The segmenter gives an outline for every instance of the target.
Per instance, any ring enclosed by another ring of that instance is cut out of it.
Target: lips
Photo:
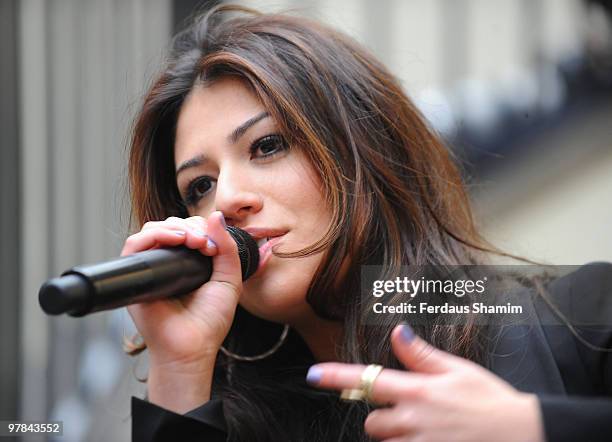
[[[257,276],[261,271],[269,259],[272,255],[271,250],[274,245],[278,243],[287,232],[287,230],[269,228],[259,227],[244,227],[242,229],[251,235],[257,243],[259,250],[260,259],[258,268],[253,277]]]
[[[248,233],[254,238],[258,245],[260,247],[272,239],[285,235],[287,232],[287,230],[274,228],[261,227],[256,227],[250,226],[241,228]]]

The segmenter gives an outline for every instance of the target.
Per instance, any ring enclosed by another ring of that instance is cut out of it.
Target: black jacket
[[[594,263],[580,267],[577,271],[551,282],[547,288],[557,306],[572,322],[581,323],[581,319],[598,326],[577,326],[575,331],[583,338],[577,338],[566,325],[559,325],[552,310],[543,300],[536,298],[533,307],[538,319],[530,324],[492,328],[495,343],[487,365],[489,369],[521,391],[535,393],[540,401],[546,438],[548,442],[582,441],[612,441],[612,351],[593,350],[592,345],[612,349],[612,263]],[[221,399],[213,399],[185,415],[180,415],[132,396],[132,436],[134,442],[154,441],[195,440],[210,442],[225,441],[225,423]]]

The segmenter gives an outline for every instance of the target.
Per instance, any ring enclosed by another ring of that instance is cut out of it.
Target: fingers
[[[197,216],[186,219],[171,217],[163,221],[151,221],[144,224],[141,231],[132,235],[126,240],[121,256],[127,255],[162,246],[177,246],[182,245],[194,249],[200,249],[205,255],[211,255],[215,253],[216,249],[214,243],[208,241],[208,237],[205,232],[206,226],[206,221],[201,217]]]
[[[203,253],[209,256],[213,256],[213,271],[210,281],[229,287],[235,293],[240,293],[242,285],[242,274],[237,245],[232,236],[228,233],[222,212],[216,211],[211,214],[207,220],[200,216],[195,216],[185,219],[174,217],[170,217],[163,221],[151,221],[144,224],[142,230],[127,239],[121,254],[123,256],[161,246],[175,246],[182,245],[194,249],[198,249]]]
[[[374,410],[369,414],[364,423],[365,431],[371,436],[379,440],[406,440],[401,438],[415,434],[419,426],[420,421],[416,413],[415,407],[403,406],[399,405],[392,408]],[[399,439],[389,439],[397,437]]]
[[[193,216],[185,219],[172,216],[163,221],[149,221],[144,224],[141,230],[146,230],[159,227],[166,227],[178,230],[184,230],[188,227],[192,228],[194,233],[201,233],[203,234],[206,229],[207,221],[202,216]]]
[[[418,372],[434,374],[447,372],[456,367],[462,364],[462,359],[456,356],[438,349],[431,345],[415,334],[411,327],[405,323],[396,327],[391,334],[392,345],[394,353],[398,359],[405,367]]]
[[[160,300],[128,305],[127,310],[140,332],[144,336],[150,336],[154,334],[159,323],[152,324],[146,321],[145,318],[166,318],[180,310],[179,306],[175,303],[161,298]]]
[[[465,365],[463,359],[435,348],[419,337],[414,333],[410,326],[403,324],[394,329],[391,336],[393,349],[399,361],[412,371],[408,372],[385,368],[377,377],[371,388],[370,400],[380,404],[396,403],[405,399],[426,399],[429,384],[432,380],[431,375],[445,373]],[[360,388],[362,374],[367,366],[358,364],[322,363],[312,366],[307,375],[307,381],[311,384],[318,387],[339,390]]]
[[[238,291],[241,291],[242,283],[242,274],[240,261],[236,242],[226,229],[225,221],[222,212],[216,211],[208,218],[208,235],[217,247],[218,252],[213,258],[213,272],[211,276],[211,281],[216,281],[230,286]]]
[[[218,211],[210,215],[208,219],[207,234],[211,242],[215,244],[216,253],[212,255],[213,259],[212,266],[213,270],[209,281],[204,284],[200,289],[181,299],[185,306],[203,318],[209,323],[213,322],[210,311],[220,312],[221,322],[217,321],[216,330],[228,329],[232,322],[234,313],[242,292],[242,271],[236,242],[226,229],[224,218],[222,213]]]
[[[427,375],[384,368],[377,377],[372,386],[370,398],[375,403],[383,404],[396,403],[401,400],[410,399],[420,399],[425,393],[425,388],[428,381]],[[329,363],[320,363],[311,367],[307,376],[307,381],[312,385],[323,388],[340,390],[360,388],[361,376],[366,366],[357,364]]]
[[[210,301],[211,296],[205,296],[206,292],[219,294],[226,304],[230,306],[232,297],[237,301],[241,285],[241,272],[236,243],[226,230],[221,212],[214,212],[207,220],[200,216],[194,216],[186,219],[175,217],[170,217],[162,221],[152,221],[145,223],[140,231],[130,236],[126,241],[121,255],[123,256],[158,247],[170,247],[183,245],[190,248],[199,250],[204,254],[213,257],[213,273],[204,290],[196,291],[180,299],[162,299],[155,301],[128,306],[128,311],[137,324],[145,324],[144,318],[172,318],[183,311],[186,303],[196,304],[205,299]],[[223,246],[220,251],[217,242]],[[210,308],[206,305],[205,310]]]

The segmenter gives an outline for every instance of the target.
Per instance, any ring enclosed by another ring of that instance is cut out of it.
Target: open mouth
[[[260,248],[260,249],[267,244],[271,242],[272,243],[268,246],[271,246],[277,243],[279,239],[283,237],[285,233],[278,235],[274,236],[270,236],[259,238],[254,238],[257,244],[258,248]]]
[[[272,248],[284,235],[285,234],[282,235],[266,237],[255,239],[258,247],[260,251],[260,253],[262,253]]]
[[[283,235],[266,237],[255,239],[259,249],[260,259],[258,269],[256,273],[253,276],[259,275],[269,259],[271,258],[272,254],[272,247],[280,241],[285,234],[281,234]]]
[[[261,238],[256,240],[258,247],[260,247],[266,243],[270,241],[271,237],[264,237],[266,238]]]
[[[259,265],[258,269],[254,275],[260,274],[263,268],[272,255],[272,248],[281,241],[284,236],[288,233],[288,230],[283,228],[277,228],[260,226],[246,226],[242,229],[252,236],[256,243],[259,251]]]

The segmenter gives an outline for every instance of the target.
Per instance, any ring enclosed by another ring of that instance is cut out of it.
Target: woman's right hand
[[[173,217],[157,222],[147,222],[139,232],[128,237],[121,254],[123,256],[154,248],[184,245],[192,249],[198,249],[205,255],[213,257],[213,270],[210,280],[197,289],[187,295],[130,305],[128,311],[148,348],[149,356],[149,379],[153,376],[178,379],[183,374],[197,376],[212,370],[217,353],[231,326],[242,289],[242,274],[236,243],[226,229],[223,214],[217,210],[206,219],[196,216],[185,219]]]

